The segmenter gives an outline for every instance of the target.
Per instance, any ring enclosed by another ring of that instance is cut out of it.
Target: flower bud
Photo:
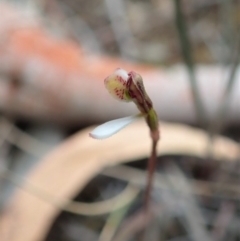
[[[139,110],[143,113],[147,114],[152,108],[152,102],[146,92],[145,89],[142,78],[140,75],[133,71],[132,71],[128,73],[129,77],[127,84],[127,87],[129,95],[137,106]]]
[[[130,96],[129,95],[127,88],[127,82],[129,77],[127,72],[124,70],[119,68],[117,69],[116,69],[114,73],[110,75],[104,80],[105,86],[111,95],[115,98],[119,100],[128,102],[132,100]]]

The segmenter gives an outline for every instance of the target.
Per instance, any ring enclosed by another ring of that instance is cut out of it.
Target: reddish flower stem
[[[151,199],[151,195],[153,187],[154,174],[156,167],[157,157],[156,159],[157,153],[157,146],[158,140],[154,140],[154,137],[152,140],[152,146],[151,155],[148,161],[147,184],[145,192],[144,206],[146,211],[148,212],[150,204]]]

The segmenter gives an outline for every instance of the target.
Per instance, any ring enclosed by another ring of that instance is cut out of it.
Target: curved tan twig
[[[52,194],[54,198],[62,200],[70,199],[80,191],[93,176],[97,175],[103,168],[125,162],[145,158],[149,155],[150,149],[150,140],[148,130],[144,122],[139,122],[128,127],[116,135],[106,140],[99,141],[89,138],[88,134],[92,128],[87,129],[70,138],[44,158],[27,177],[28,182],[46,192]],[[10,241],[42,241],[47,233],[53,221],[60,211],[57,207],[19,189],[15,194],[6,212],[1,216],[0,223],[0,232],[1,240],[8,236],[10,231],[12,235]],[[200,130],[181,125],[173,124],[161,123],[161,140],[158,154],[162,155],[167,154],[176,154],[191,155],[200,157],[204,157],[207,149],[208,137],[206,133]],[[220,160],[236,160],[238,156],[239,152],[238,144],[226,138],[218,137],[214,143],[213,158]],[[23,182],[23,188],[27,184]]]

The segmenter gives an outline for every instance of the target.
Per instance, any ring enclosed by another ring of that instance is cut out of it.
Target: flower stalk
[[[127,117],[116,120],[110,121],[99,126],[93,130],[90,134],[91,137],[98,139],[102,139],[110,136],[114,134],[118,131],[139,118],[144,117],[148,126],[150,130],[150,136],[152,140],[152,148],[150,157],[148,161],[148,172],[147,183],[145,193],[145,197],[144,201],[145,205],[145,209],[148,210],[150,202],[153,183],[154,172],[156,168],[157,144],[160,137],[159,132],[159,123],[157,115],[153,107],[152,101],[147,94],[143,82],[142,77],[137,73],[133,71],[128,73],[122,69],[117,69],[113,74],[107,77],[104,81],[106,87],[110,94],[115,98],[121,101],[130,102],[134,102],[141,113],[135,116]]]

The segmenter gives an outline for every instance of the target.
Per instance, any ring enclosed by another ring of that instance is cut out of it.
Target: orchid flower
[[[104,81],[105,86],[111,95],[115,98],[121,101],[128,102],[133,101],[136,105],[140,112],[139,114],[110,121],[103,124],[95,128],[90,134],[90,136],[96,139],[103,139],[111,136],[119,131],[128,125],[132,123],[140,118],[144,117],[150,129],[151,137],[156,141],[159,139],[158,122],[157,114],[153,108],[152,102],[146,92],[143,83],[142,77],[134,71],[128,73],[124,70],[119,68],[115,70],[115,72],[107,77]]]
[[[148,176],[146,189],[145,194],[145,208],[148,212],[149,207],[151,192],[153,184],[153,179],[154,173],[156,166],[156,152],[157,144],[159,139],[159,135],[158,118],[153,106],[152,102],[145,90],[142,78],[140,75],[133,71],[128,73],[124,70],[119,68],[114,73],[109,76],[104,80],[105,86],[111,95],[118,100],[128,102],[133,101],[136,105],[140,113],[137,115],[118,119],[107,122],[95,128],[90,134],[90,136],[96,139],[103,139],[109,137],[141,117],[144,117],[149,127],[152,141],[152,149],[150,157],[148,163]]]

